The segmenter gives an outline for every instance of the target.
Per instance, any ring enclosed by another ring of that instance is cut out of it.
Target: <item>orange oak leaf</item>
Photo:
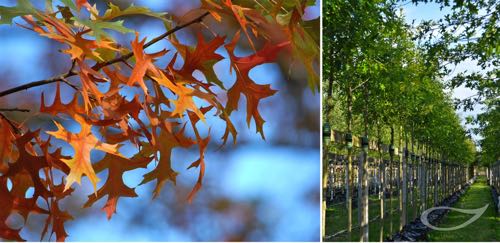
[[[258,32],[255,27],[251,22],[247,20],[246,13],[252,9],[244,7],[234,4],[233,5],[232,0],[219,1],[222,3],[218,4],[211,0],[202,0],[202,7],[210,12],[213,17],[219,21],[223,20],[219,13],[221,13],[233,17],[237,21],[244,33],[247,38],[249,43],[253,50],[256,50],[255,46],[249,34],[248,29],[250,29],[255,36]]]
[[[223,140],[221,146],[224,146],[229,138],[229,136],[230,134],[233,138],[233,144],[236,144],[237,131],[234,125],[230,119],[229,114],[224,110],[222,106],[221,105],[219,109],[222,110],[220,117],[226,122],[226,126],[225,131],[221,139]]]
[[[129,159],[110,154],[106,154],[106,156],[100,161],[94,164],[94,168],[97,173],[106,169],[108,169],[108,177],[106,183],[94,194],[89,195],[88,200],[84,205],[84,207],[89,207],[93,205],[93,203],[107,195],[107,201],[102,210],[106,212],[108,220],[111,219],[113,213],[116,213],[116,208],[119,197],[137,197],[137,195],[133,189],[124,184],[122,177],[125,172],[139,168],[146,168],[148,164],[154,157],[143,157],[139,154]]]
[[[270,44],[268,41],[263,48],[256,53],[245,57],[238,57],[233,54],[239,37],[239,33],[237,33],[231,42],[225,46],[231,59],[232,68],[236,71],[237,79],[233,86],[227,91],[228,99],[226,109],[229,115],[234,110],[238,110],[238,104],[241,94],[245,95],[247,103],[247,123],[250,127],[250,122],[253,117],[257,130],[261,135],[264,140],[263,123],[265,122],[259,113],[258,106],[261,99],[274,95],[276,91],[271,89],[269,84],[265,85],[261,85],[254,82],[249,76],[250,70],[258,65],[275,61],[277,55],[280,50],[289,45],[289,42],[284,42],[276,45]]]
[[[70,172],[67,177],[66,180],[65,190],[69,189],[74,182],[80,184],[82,175],[87,175],[95,190],[97,190],[97,183],[99,180],[92,166],[90,158],[90,152],[94,149],[102,151],[119,156],[123,156],[118,151],[119,145],[113,145],[101,142],[92,134],[91,129],[92,126],[88,124],[82,119],[77,119],[81,127],[80,133],[76,134],[71,133],[65,130],[63,126],[56,122],[54,122],[58,129],[57,131],[50,131],[46,133],[56,138],[67,142],[75,149],[72,159],[61,159],[70,168]]]
[[[139,36],[136,31],[136,36],[135,40],[131,44],[134,55],[136,62],[128,82],[128,85],[132,86],[136,83],[142,88],[145,94],[147,94],[147,88],[144,82],[144,77],[148,70],[156,73],[158,69],[154,64],[154,59],[160,57],[164,55],[169,51],[163,50],[152,54],[148,54],[144,53],[144,46],[146,38],[139,42]]]
[[[160,71],[158,76],[153,76],[153,79],[162,85],[168,88],[175,94],[178,96],[177,100],[171,102],[176,106],[171,116],[177,116],[182,117],[184,113],[188,110],[193,111],[201,120],[205,121],[204,114],[200,111],[195,103],[193,98],[196,97],[200,98],[206,101],[212,105],[215,105],[214,100],[214,96],[211,94],[203,92],[198,89],[194,88],[188,88],[186,83],[180,82],[175,83],[167,77],[164,73]]]
[[[101,102],[101,98],[104,96],[99,90],[96,85],[96,82],[102,81],[102,75],[91,68],[83,61],[77,60],[77,63],[80,68],[79,74],[82,85],[82,94],[84,102],[85,111],[89,111],[92,104],[91,101],[91,97],[99,103]]]
[[[188,196],[188,202],[192,202],[196,194],[201,188],[204,175],[205,171],[205,152],[207,147],[210,140],[210,136],[202,138],[196,126],[197,122],[200,120],[199,117],[192,112],[188,112],[191,125],[195,134],[197,143],[199,148],[199,158],[194,162],[186,169],[189,169],[195,167],[199,167],[199,175],[196,183],[192,190]],[[199,110],[204,114],[212,109],[214,107],[211,106],[207,107],[203,107]],[[209,128],[208,134],[210,134],[210,130]]]
[[[101,121],[97,115],[87,111],[84,106],[79,105],[77,92],[74,94],[72,99],[69,103],[65,104],[63,103],[61,98],[60,83],[57,83],[55,95],[54,100],[50,106],[45,104],[45,100],[44,93],[42,93],[41,100],[40,112],[41,112],[55,116],[59,114],[64,114],[68,115],[74,119],[84,119],[86,123],[98,126],[107,126],[118,122],[120,119],[116,118],[104,117]]]
[[[198,167],[200,168],[199,173],[199,175],[196,183],[192,190],[189,194],[188,196],[188,200],[190,203],[193,201],[194,197],[199,190],[201,189],[202,185],[202,183],[205,171],[205,152],[208,144],[210,140],[210,136],[203,138],[197,136],[197,143],[199,147],[199,155],[200,157],[187,168],[189,169],[194,167]]]
[[[60,83],[56,83],[56,90],[54,100],[50,106],[45,104],[45,96],[42,91],[40,106],[40,112],[46,113],[54,116],[60,114],[58,113],[63,113],[68,115],[73,118],[78,116],[82,116],[86,113],[84,108],[78,104],[78,98],[75,94],[72,99],[69,103],[65,104],[62,103],[60,87]]]
[[[65,23],[61,20],[49,15],[42,15],[41,19],[47,30],[45,30],[38,24],[34,20],[32,16],[23,16],[23,19],[32,26],[33,30],[41,35],[62,43],[68,44],[69,48],[62,51],[70,55],[72,59],[77,59],[82,60],[87,56],[97,61],[104,61],[97,49],[99,48],[102,50],[106,49],[114,51],[120,50],[116,48],[114,42],[104,38],[100,39],[99,41],[86,39],[82,36],[88,32],[89,30],[75,33],[68,24]]]

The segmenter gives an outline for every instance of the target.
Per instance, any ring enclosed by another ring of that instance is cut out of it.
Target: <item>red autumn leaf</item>
[[[237,79],[233,86],[228,91],[228,99],[226,109],[229,114],[234,110],[238,110],[238,104],[241,94],[245,95],[247,103],[247,123],[250,127],[250,122],[253,117],[257,130],[264,139],[263,125],[264,121],[259,112],[258,107],[260,100],[273,95],[277,92],[271,89],[269,84],[265,85],[261,85],[256,83],[250,79],[249,74],[251,69],[261,64],[272,62],[275,60],[277,55],[280,50],[289,45],[289,41],[275,45],[268,43],[266,43],[264,47],[256,53],[252,55],[244,57],[238,57],[233,54],[239,37],[239,33],[237,33],[230,44],[226,44],[226,48],[230,57],[232,67],[236,73]]]
[[[150,149],[156,150],[160,153],[159,157],[158,164],[154,170],[144,175],[144,180],[140,183],[141,185],[153,180],[156,180],[156,185],[154,190],[153,197],[157,197],[166,181],[169,180],[175,184],[178,173],[172,169],[171,160],[171,156],[172,150],[176,147],[182,147],[186,148],[193,145],[193,141],[189,138],[185,137],[184,132],[185,127],[182,127],[179,131],[175,132],[171,130],[167,130],[165,129],[161,131],[159,138],[162,142],[161,144],[157,144],[156,147]]]
[[[201,189],[204,175],[205,171],[205,152],[207,147],[210,140],[210,136],[205,137],[207,138],[202,138],[196,126],[197,122],[200,120],[198,116],[192,112],[189,112],[189,118],[193,129],[195,133],[196,138],[199,149],[199,158],[194,162],[186,169],[189,169],[195,167],[199,167],[199,175],[196,183],[192,190],[188,196],[188,200],[191,204],[196,193]],[[214,107],[208,106],[200,109],[203,114],[209,111]],[[208,134],[210,134],[210,130],[209,128]]]
[[[0,237],[4,239],[9,239],[17,241],[24,241],[19,234],[21,229],[11,229],[6,223],[7,219],[12,212],[14,202],[14,198],[10,193],[7,186],[7,177],[3,176],[0,176],[0,198],[3,200],[0,200]]]
[[[68,212],[64,211],[61,210],[57,201],[53,200],[50,205],[50,212],[49,216],[46,221],[46,225],[43,232],[42,233],[42,238],[44,235],[48,228],[46,227],[50,224],[52,224],[52,230],[56,235],[56,241],[60,242],[65,241],[65,240],[68,235],[64,226],[65,222],[69,220],[73,220],[73,218]]]
[[[11,125],[8,121],[0,117],[0,135],[1,133],[0,140],[0,173],[4,173],[6,172],[8,167],[7,165],[7,161],[11,161],[15,159],[14,141],[16,138],[15,133]]]
[[[47,214],[48,212],[40,208],[36,204],[36,198],[32,198],[28,199],[24,198],[24,194],[20,196],[19,194],[22,192],[22,188],[27,189],[24,185],[19,187],[19,183],[24,183],[20,177],[23,174],[18,174],[20,175],[12,179],[13,183],[11,191],[10,192],[8,188],[7,183],[8,176],[0,176],[0,198],[3,200],[0,200],[0,238],[6,239],[10,239],[18,241],[24,241],[19,234],[21,229],[11,229],[6,223],[8,217],[13,213],[19,213],[26,221],[29,213],[43,213]],[[23,172],[27,177],[29,177],[26,172]],[[12,191],[14,189],[18,190],[20,191]]]
[[[31,145],[30,142],[38,135],[38,131],[36,132],[28,132],[16,139],[15,143],[17,148],[19,152],[19,156],[16,162],[9,164],[9,169],[5,176],[12,177],[19,173],[25,172],[29,173],[31,181],[34,187],[35,191],[35,197],[40,196],[44,198],[47,198],[51,196],[51,192],[44,186],[42,180],[39,175],[41,169],[49,167],[47,160],[44,156],[37,156],[32,149],[28,149]]]
[[[225,37],[217,36],[209,42],[205,42],[204,38],[200,33],[197,36],[198,43],[193,51],[189,46],[183,45],[176,40],[172,38],[172,42],[184,59],[184,64],[179,73],[186,78],[192,78],[193,72],[197,69],[201,71],[205,74],[209,74],[207,78],[209,82],[219,83],[215,76],[213,72],[213,65],[217,62],[223,59],[223,57],[215,52],[216,50],[224,44]]]
[[[152,160],[152,157],[147,157],[135,156],[129,160],[122,157],[111,154],[107,154],[104,158],[93,166],[97,173],[106,169],[108,170],[108,178],[105,184],[94,194],[89,195],[89,198],[83,207],[90,207],[95,202],[106,195],[108,196],[106,204],[102,209],[106,212],[108,220],[112,218],[112,214],[116,212],[116,208],[119,197],[137,197],[137,195],[133,189],[125,185],[123,181],[122,176],[126,171],[133,170],[137,168],[146,168],[148,163]]]

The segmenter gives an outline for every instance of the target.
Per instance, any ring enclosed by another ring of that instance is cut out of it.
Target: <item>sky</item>
[[[409,3],[402,6],[403,12],[407,23],[412,24],[414,20],[415,25],[425,20],[437,20],[441,18],[446,14],[450,12],[449,8],[440,9],[440,5],[432,2],[430,3],[416,5]],[[447,80],[455,74],[466,71],[477,71],[481,68],[473,61],[465,60],[454,68],[454,71],[443,79]],[[465,118],[468,116],[475,116],[478,114],[482,113],[483,105],[475,105],[473,110],[464,112],[462,109],[457,110],[463,124],[467,129],[475,127],[465,123]],[[451,91],[453,98],[463,99],[475,95],[477,92],[463,85]],[[472,134],[473,139],[477,141],[482,137]]]

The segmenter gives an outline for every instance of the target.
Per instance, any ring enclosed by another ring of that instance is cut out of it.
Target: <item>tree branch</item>
[[[73,72],[69,72],[61,76],[57,76],[49,79],[31,82],[26,84],[15,87],[4,91],[0,92],[0,97],[1,97],[14,93],[31,88],[48,84],[61,81],[65,81],[65,78],[75,75],[75,73]],[[64,82],[67,83],[67,82],[68,81]]]
[[[210,14],[208,13],[210,12],[205,12],[205,13],[194,19],[184,24],[180,25],[179,25],[159,36],[146,43],[143,47],[145,49],[168,36],[186,27],[195,23],[202,22],[203,18]],[[95,65],[92,67],[94,70],[98,70],[106,66],[119,62],[126,60],[133,56],[133,52],[130,52],[130,53],[123,55],[106,62],[99,63]]]
[[[0,108],[0,112],[30,112],[30,110],[28,109],[12,108]]]
[[[22,85],[0,92],[0,97],[1,97],[27,89],[44,85],[56,82],[63,82],[75,89],[77,89],[77,87],[68,82],[65,78],[72,77],[78,74],[72,71],[75,65],[75,61],[73,61],[70,70],[66,73],[49,79],[31,82],[26,84]],[[205,13],[194,19],[184,24],[179,25],[159,36],[158,36],[145,44],[144,49],[152,45],[170,35],[174,33],[195,23],[202,22],[203,18],[210,14],[206,11]],[[133,56],[133,52],[120,56],[109,61],[95,64],[92,68],[95,70],[99,70],[104,67],[119,62],[126,60]]]

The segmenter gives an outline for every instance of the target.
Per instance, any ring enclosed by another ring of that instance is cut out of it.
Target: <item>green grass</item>
[[[327,209],[326,216],[326,235],[331,235],[347,228],[347,210],[345,204],[340,204]],[[384,239],[393,234],[399,230],[400,217],[398,212],[396,211],[392,213],[392,231],[391,228],[391,217],[389,214],[385,215],[385,219],[383,223],[379,219],[370,223],[369,226],[369,241],[380,241],[380,233],[381,225],[384,225],[383,230]],[[380,200],[375,196],[370,196],[369,215],[370,220],[380,215]],[[348,233],[345,233],[330,239],[327,241],[349,241]],[[355,228],[351,234],[352,236],[351,241],[359,241],[360,237],[360,228]],[[408,203],[408,221],[413,220],[416,215],[416,211]],[[353,228],[358,225],[357,219],[358,211],[357,208],[353,210],[352,218],[353,220]],[[398,209],[399,202],[398,198],[394,197],[392,200],[392,210]],[[389,199],[385,199],[385,211],[389,212]]]
[[[474,209],[483,207],[484,205],[489,204],[489,206],[482,216],[476,221],[463,228],[452,231],[433,231],[428,234],[429,241],[468,241],[472,242],[489,241],[500,241],[500,217],[496,214],[492,198],[490,189],[487,185],[484,176],[474,183],[467,192],[453,207],[467,209]],[[450,211],[442,220],[438,227],[451,227],[459,225],[468,220],[472,215],[454,211]]]
[[[477,221],[477,224],[485,224],[485,228],[489,229],[490,236],[480,237],[485,241],[500,240],[499,234],[500,226],[499,218],[495,218],[495,214],[490,189],[485,183],[485,179],[483,178],[478,180],[469,190],[458,203],[460,203],[464,200],[473,201],[479,206],[459,206],[455,205],[455,207],[466,208],[480,208],[489,202],[490,206],[482,217]],[[383,229],[383,239],[390,236],[399,231],[400,216],[398,211],[394,211],[391,216],[387,214],[383,223],[379,220],[374,221],[369,223],[369,241],[379,241],[381,228]],[[326,236],[332,235],[347,228],[347,210],[345,204],[339,204],[327,209],[326,216]],[[375,196],[370,196],[369,215],[370,220],[380,215],[380,200]],[[352,220],[353,218],[353,229],[351,235],[351,241],[359,241],[360,237],[360,229],[355,227],[359,225],[357,221],[358,209],[353,209]],[[438,232],[443,234],[434,238],[430,238],[430,240],[443,241],[455,240],[456,241],[465,241],[458,236],[454,236],[456,232]],[[462,218],[457,218],[458,222],[451,222],[451,225],[456,226],[466,221],[470,215],[458,213],[453,210],[450,217],[464,217]],[[416,209],[411,206],[408,194],[408,223],[418,217]],[[330,241],[349,241],[347,232],[327,240]],[[398,196],[392,198],[392,210],[397,209],[399,204]],[[433,189],[429,188],[429,194],[431,194],[429,198],[428,205],[432,205],[433,201],[432,197],[433,193]],[[389,199],[385,199],[385,211],[389,212]],[[468,231],[468,236],[473,237],[476,235]],[[478,228],[471,230],[479,232]],[[441,237],[451,237],[449,240]],[[414,190],[415,196],[418,192]],[[461,230],[457,230],[462,234]],[[456,213],[456,216],[451,215]]]

